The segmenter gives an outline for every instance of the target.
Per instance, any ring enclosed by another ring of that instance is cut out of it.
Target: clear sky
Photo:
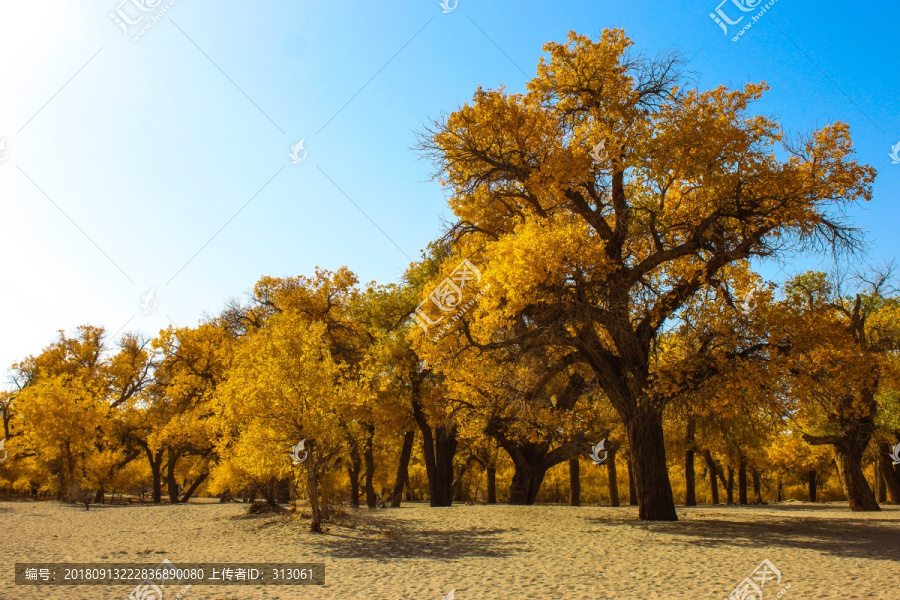
[[[802,131],[839,120],[850,123],[860,159],[879,169],[873,202],[852,214],[871,239],[871,261],[900,257],[897,231],[900,164],[892,164],[888,153],[900,142],[900,2],[881,0],[859,5],[778,0],[735,42],[731,38],[766,6],[759,0],[622,1],[600,0],[562,2],[461,0],[446,14],[437,0],[350,2],[195,0],[0,0],[0,141],[0,286],[0,368],[41,349],[61,330],[87,323],[152,334],[171,323],[190,326],[250,289],[261,275],[286,276],[349,265],[364,281],[394,282],[449,217],[440,187],[430,181],[430,167],[410,150],[425,122],[467,101],[477,86],[523,91],[547,40],[563,41],[569,29],[596,36],[606,27],[621,27],[648,55],[674,48],[685,52],[702,88],[765,81],[773,88],[755,110],[778,117],[789,130]],[[717,10],[734,24],[725,33],[709,15]],[[304,145],[296,165],[288,155],[301,139]]]

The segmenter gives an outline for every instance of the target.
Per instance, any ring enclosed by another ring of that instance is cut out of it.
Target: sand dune
[[[438,600],[454,588],[457,600],[524,599],[620,600],[661,598],[722,600],[767,557],[783,573],[782,583],[765,587],[765,600],[790,584],[782,599],[900,599],[900,507],[886,507],[882,513],[850,513],[843,504],[679,508],[680,523],[639,523],[635,508],[468,506],[435,509],[416,504],[399,509],[363,510],[346,518],[346,526],[332,526],[327,536],[313,536],[289,517],[245,517],[247,505],[202,503],[179,506],[97,506],[90,510],[51,503],[0,503],[2,531],[0,593],[1,600],[123,600],[133,586],[26,587],[12,585],[14,562],[137,562],[155,564],[166,558],[179,565],[191,562],[325,562],[326,586],[258,587],[193,586],[181,597],[185,600],[397,599]]]

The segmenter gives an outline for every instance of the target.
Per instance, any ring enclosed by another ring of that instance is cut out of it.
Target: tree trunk
[[[877,446],[876,459],[882,466],[881,471],[885,486],[888,498],[892,504],[896,505],[900,504],[900,477],[894,469],[893,462],[889,456],[891,448],[888,443],[882,443]]]
[[[739,505],[748,505],[748,495],[747,466],[746,461],[742,459],[739,465],[738,478],[739,500]]]
[[[873,430],[872,425],[864,420],[854,420],[855,426],[845,425],[845,434],[832,436],[812,436],[807,434],[803,435],[804,440],[813,445],[832,445],[835,461],[842,487],[852,511],[881,511],[876,498],[865,477],[862,467],[862,460],[863,454],[871,438]]]
[[[695,437],[696,425],[694,419],[689,419],[687,424],[686,447],[684,457],[685,500],[685,506],[696,506],[695,456]]]
[[[542,464],[535,464],[530,461],[524,461],[513,459],[515,468],[510,487],[509,505],[533,505],[545,475],[546,471]]]
[[[751,472],[752,477],[752,481],[755,499],[755,504],[762,504],[763,500],[761,494],[761,479],[759,471],[754,468]]]
[[[640,519],[655,521],[677,521],[673,494],[667,470],[665,444],[661,410],[638,404],[635,411],[626,421],[627,434],[634,462],[635,485],[638,501]]]
[[[807,472],[807,476],[808,492],[809,502],[813,503],[817,502],[817,474],[815,470],[810,470]]]
[[[629,454],[627,462],[626,461],[627,466],[629,486],[629,506],[638,506],[637,495],[634,481],[633,466],[633,457]]]
[[[348,472],[350,483],[350,507],[357,509],[360,507],[359,500],[360,493],[359,486],[360,475],[362,468],[362,463],[360,458],[357,439],[351,438],[349,441],[349,451],[350,461],[348,467]]]
[[[415,435],[415,431],[411,430],[404,433],[402,448],[395,481],[395,485],[392,494],[391,507],[400,507],[405,483],[408,479],[408,466],[410,461]]]
[[[413,408],[414,416],[423,438],[423,449],[430,494],[430,507],[452,507],[453,461],[457,446],[457,432],[455,424],[447,426],[442,425],[432,429],[418,401],[413,401]]]
[[[186,504],[193,495],[197,489],[208,477],[209,473],[205,472],[200,475],[197,479],[196,478],[183,494],[179,501],[180,503],[184,503]]]
[[[617,479],[616,460],[616,456],[618,448],[618,444],[611,443],[606,463],[608,475],[608,485],[609,505],[612,507],[620,507],[620,502]]]
[[[161,451],[157,453],[156,458],[151,458],[150,463],[153,482],[153,503],[158,504],[162,503],[162,461],[163,455]]]
[[[706,463],[711,493],[710,505],[715,505],[719,504],[719,492],[717,478],[718,469],[716,464],[711,455],[711,453],[708,449],[704,451],[704,458]]]
[[[377,509],[377,497],[374,488],[373,481],[375,469],[373,448],[375,429],[374,425],[369,424],[367,430],[367,434],[364,448],[365,470],[365,484],[366,504],[369,509]]]
[[[94,504],[104,504],[105,496],[105,492],[102,485],[96,492],[94,500]]]
[[[497,504],[496,491],[496,467],[487,467],[486,471],[487,481],[487,504]]]
[[[310,532],[315,533],[322,533],[322,523],[323,517],[319,494],[318,479],[315,465],[316,461],[314,453],[314,445],[311,440],[307,440],[306,449],[308,450],[307,469],[307,488],[312,516],[311,517]]]
[[[874,466],[874,493],[876,497],[876,501],[880,504],[883,504],[887,502],[886,488],[881,461],[876,458]]]
[[[569,503],[570,506],[581,506],[581,497],[580,470],[579,459],[576,457],[568,460],[569,470],[569,482],[570,486]]]
[[[174,504],[178,503],[179,498],[179,494],[175,471],[176,464],[180,456],[180,452],[176,452],[174,448],[170,447],[167,450],[166,479],[169,498],[169,502]]]
[[[730,464],[727,468],[727,479],[725,482],[727,505],[734,505],[734,469]]]
[[[776,502],[781,502],[783,498],[783,482],[780,475],[778,477],[776,489]]]

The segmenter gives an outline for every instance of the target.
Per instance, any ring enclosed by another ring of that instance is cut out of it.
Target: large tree
[[[478,301],[479,325],[466,329],[471,343],[485,349],[502,345],[549,345],[575,350],[593,374],[624,422],[632,456],[641,519],[674,521],[676,514],[667,470],[662,421],[665,399],[647,392],[653,384],[651,348],[662,327],[695,293],[712,284],[721,270],[734,262],[775,255],[789,246],[855,246],[859,234],[841,218],[841,209],[852,202],[870,199],[874,169],[855,163],[848,128],[839,122],[788,143],[777,121],[747,112],[767,88],[764,84],[748,84],[742,89],[695,90],[684,87],[683,62],[676,54],[652,59],[629,53],[630,41],[621,30],[605,30],[598,42],[571,32],[567,44],[550,43],[526,94],[478,89],[471,102],[433,124],[422,136],[421,149],[437,163],[439,180],[451,191],[450,205],[458,220],[449,235],[457,253],[482,264],[491,288]],[[527,325],[518,335],[495,341],[491,334],[517,321]]]

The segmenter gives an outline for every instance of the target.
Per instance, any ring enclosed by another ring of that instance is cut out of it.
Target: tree
[[[890,272],[876,274],[872,281],[862,281],[862,288],[852,293],[845,292],[840,277],[829,278],[825,273],[811,272],[796,277],[788,283],[782,308],[784,333],[790,341],[790,349],[786,357],[792,378],[791,390],[797,401],[798,421],[811,426],[802,436],[810,445],[831,445],[841,484],[853,511],[880,511],[875,496],[864,475],[862,465],[864,453],[876,432],[875,418],[878,411],[878,394],[895,364],[893,356],[900,347],[900,301],[889,296]]]
[[[336,469],[344,450],[344,436],[339,416],[351,403],[354,393],[353,386],[342,377],[342,368],[331,354],[326,323],[308,321],[305,315],[288,310],[270,317],[265,327],[250,335],[241,345],[227,379],[216,394],[217,414],[229,425],[225,430],[237,433],[222,438],[219,451],[228,459],[217,468],[214,478],[214,489],[225,488],[235,473],[265,488],[280,479],[297,477],[289,455],[294,447],[304,440],[302,467],[306,470],[306,490],[312,513],[310,532],[322,533],[322,524],[337,487]]]
[[[859,235],[839,215],[843,205],[870,198],[874,169],[855,163],[847,125],[836,123],[789,143],[774,120],[748,114],[748,107],[766,91],[765,84],[749,84],[742,90],[684,90],[683,62],[676,54],[652,60],[629,54],[630,41],[621,30],[605,30],[598,42],[571,32],[567,44],[550,43],[526,94],[478,90],[471,102],[437,122],[422,135],[420,148],[435,161],[441,183],[451,189],[450,205],[458,219],[449,235],[457,254],[483,263],[490,286],[470,318],[482,322],[469,330],[470,343],[486,350],[501,345],[545,345],[575,351],[590,369],[624,423],[631,452],[641,520],[676,520],[661,421],[666,402],[648,393],[654,382],[650,349],[667,320],[729,265],[754,257],[769,257],[788,247],[856,247]],[[518,321],[528,324],[518,335],[494,342],[491,333]],[[786,159],[775,154],[778,145],[787,149]]]

